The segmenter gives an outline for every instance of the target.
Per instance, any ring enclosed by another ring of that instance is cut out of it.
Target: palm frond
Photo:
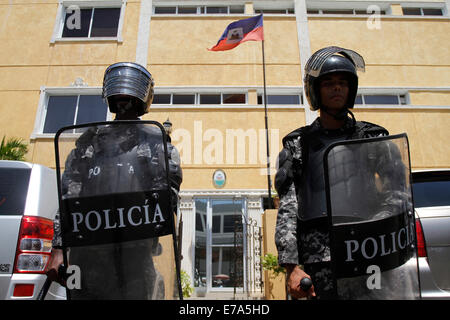
[[[17,160],[21,161],[25,160],[25,156],[28,151],[28,145],[21,139],[12,137],[7,140],[5,135],[2,139],[0,146],[0,160]]]

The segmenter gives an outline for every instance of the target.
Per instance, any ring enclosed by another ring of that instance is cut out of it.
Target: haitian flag
[[[228,25],[221,37],[215,46],[207,50],[212,51],[222,51],[229,50],[234,48],[243,42],[248,41],[259,41],[264,40],[263,27],[263,14],[257,16],[246,19],[235,21]]]

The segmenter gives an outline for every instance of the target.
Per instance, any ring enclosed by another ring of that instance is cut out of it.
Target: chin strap
[[[338,113],[334,114],[330,113],[326,107],[320,109],[324,111],[324,112],[331,116],[336,120],[344,120],[348,117],[347,116],[349,112],[354,120],[355,119],[353,113],[347,108],[346,107],[339,111]]]
[[[125,104],[119,104],[115,107],[117,108],[117,113],[123,114],[122,115],[126,113],[134,107],[133,104],[134,103],[130,100]]]
[[[342,110],[335,114],[330,113],[327,109],[328,108],[324,108],[320,110],[322,110],[326,113],[334,118],[335,120],[342,121],[348,118],[348,115],[349,113],[352,119],[352,126],[354,127],[356,124],[356,120],[354,114],[347,108],[343,108]]]
[[[350,110],[346,108],[347,109],[347,113],[349,113],[351,115],[352,119],[352,126],[355,127],[356,125],[356,120],[354,115]]]

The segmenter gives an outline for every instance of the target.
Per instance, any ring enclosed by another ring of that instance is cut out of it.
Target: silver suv
[[[42,286],[46,279],[45,273],[50,256],[52,246],[53,228],[53,220],[58,208],[58,202],[55,170],[39,165],[25,162],[0,160],[0,294],[0,299],[36,299]],[[47,295],[48,299],[64,299],[64,289],[54,282]]]
[[[425,299],[450,299],[450,170],[429,170],[427,171],[417,171],[412,173],[414,203],[417,214],[419,218],[416,223],[419,258],[419,270],[422,298]]]

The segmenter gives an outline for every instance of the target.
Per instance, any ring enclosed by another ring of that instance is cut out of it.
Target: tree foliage
[[[28,151],[28,146],[22,139],[13,137],[6,140],[6,135],[2,139],[0,146],[0,160],[14,160],[23,161],[25,160],[25,156]]]

